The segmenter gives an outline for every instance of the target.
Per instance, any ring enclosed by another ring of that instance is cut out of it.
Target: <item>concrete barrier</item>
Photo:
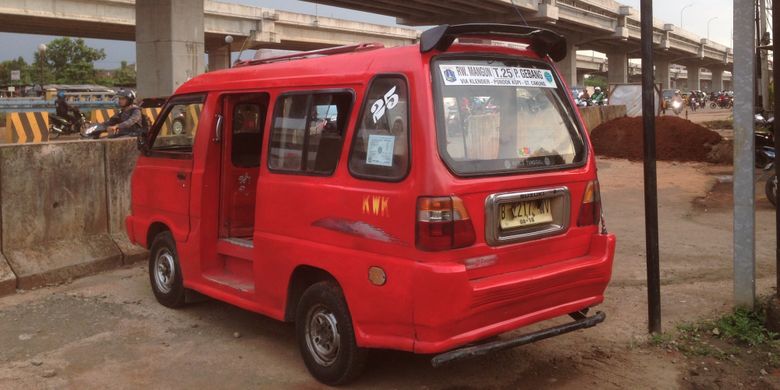
[[[0,255],[0,297],[13,293],[16,289],[17,281],[16,276],[8,264],[4,256]]]
[[[622,105],[611,105],[607,106],[602,106],[580,107],[579,111],[588,132],[592,132],[597,127],[603,123],[615,119],[626,116],[626,106]]]
[[[0,204],[3,252],[17,279],[17,288],[28,289],[116,267],[122,264],[122,254],[109,235],[108,203],[105,158],[106,142],[92,142],[75,141],[69,142],[0,146]]]
[[[4,143],[38,143],[48,141],[48,136],[49,114],[46,112],[19,112],[15,113],[8,113],[6,116],[6,124],[5,130],[0,137]]]
[[[127,264],[146,259],[148,252],[142,247],[132,244],[127,237],[125,225],[125,219],[130,212],[131,175],[139,154],[135,139],[121,138],[105,141],[105,158],[109,224],[108,225],[109,233],[123,255],[123,262]]]

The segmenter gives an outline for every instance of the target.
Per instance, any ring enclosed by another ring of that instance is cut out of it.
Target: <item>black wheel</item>
[[[303,294],[297,307],[295,320],[296,324],[296,334],[301,354],[308,370],[315,379],[327,385],[338,385],[345,384],[355,379],[364,370],[367,354],[367,350],[357,346],[351,319],[347,305],[340,288],[334,282],[319,282],[309,287]]]
[[[774,207],[777,207],[777,175],[772,175],[767,181],[765,185],[765,193],[767,198]]]
[[[151,286],[158,303],[170,308],[177,308],[183,306],[185,302],[185,289],[183,285],[182,273],[179,263],[175,242],[170,232],[166,231],[157,235],[154,239],[151,247],[149,265],[149,274]]]

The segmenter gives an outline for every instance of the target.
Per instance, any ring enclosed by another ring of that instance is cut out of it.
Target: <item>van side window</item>
[[[352,94],[348,92],[335,92],[333,93],[319,93],[284,95],[277,100],[273,118],[273,128],[271,133],[268,165],[270,170],[322,175],[331,175],[337,166],[353,99]]]
[[[374,80],[368,91],[352,144],[349,162],[350,173],[358,177],[376,180],[396,181],[405,178],[409,168],[409,129],[408,90],[406,80],[397,76],[381,76]]]
[[[191,152],[197,130],[204,97],[202,96],[195,96],[172,100],[164,112],[163,117],[157,119],[157,123],[162,122],[156,135],[151,148],[152,151]]]

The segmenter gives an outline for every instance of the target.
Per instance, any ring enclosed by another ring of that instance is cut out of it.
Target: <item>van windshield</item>
[[[432,69],[436,87],[437,133],[440,155],[455,174],[464,176],[514,173],[522,171],[552,169],[583,163],[585,156],[585,143],[576,123],[574,111],[568,103],[565,89],[547,64],[539,61],[508,59],[483,60],[463,59],[434,61]]]

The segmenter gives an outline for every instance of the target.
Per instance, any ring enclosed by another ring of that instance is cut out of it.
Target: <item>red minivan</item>
[[[168,307],[183,306],[188,289],[282,321],[294,322],[303,360],[315,379],[330,385],[346,383],[361,373],[368,349],[393,349],[434,356],[435,365],[531,342],[601,323],[605,317],[601,312],[588,316],[588,309],[602,302],[611,273],[616,237],[607,233],[603,223],[595,159],[583,123],[555,66],[566,54],[566,42],[560,35],[543,29],[493,24],[439,26],[423,33],[417,45],[392,48],[365,44],[241,62],[235,68],[203,74],[183,84],[169,100],[149,134],[139,139],[141,153],[132,176],[132,212],[126,222],[130,240],[150,249],[149,277],[156,300]],[[574,321],[519,336],[491,337],[565,314]],[[170,129],[175,118],[180,124],[179,132]]]

